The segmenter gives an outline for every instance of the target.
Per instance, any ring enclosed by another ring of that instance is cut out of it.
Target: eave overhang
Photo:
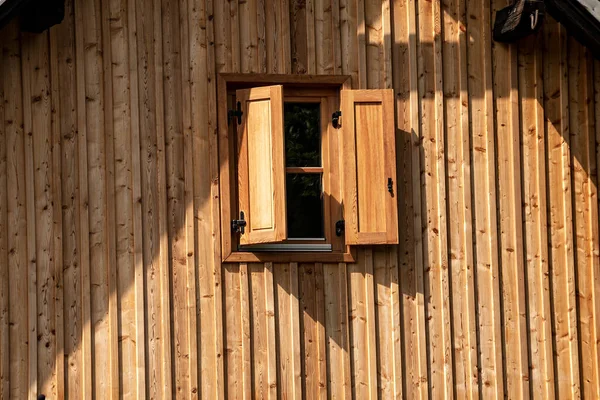
[[[596,0],[545,0],[548,13],[554,18],[564,25],[568,32],[584,45],[587,46],[595,57],[600,58],[600,1]]]

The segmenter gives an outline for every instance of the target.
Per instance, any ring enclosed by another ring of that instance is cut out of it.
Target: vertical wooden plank
[[[340,12],[341,47],[341,57],[342,73],[346,75],[350,75],[352,79],[352,88],[362,88],[359,85],[358,67],[357,26],[357,9],[353,0],[339,0]]]
[[[252,343],[253,365],[252,385],[254,398],[276,398],[277,385],[276,374],[275,336],[273,290],[272,263],[263,264],[251,264],[250,269],[250,288],[251,298],[250,302],[251,316],[251,326],[250,339]]]
[[[380,50],[381,54],[381,65],[380,67],[382,71],[381,82],[381,87],[387,89],[393,87],[392,51],[392,19],[391,0],[381,0],[381,46]]]
[[[327,393],[325,347],[324,328],[323,265],[319,263],[315,264],[300,264],[299,271],[300,308],[303,312],[300,323],[301,338],[302,368],[302,392],[307,399],[316,399],[325,397]]]
[[[398,258],[396,246],[377,246],[374,252],[375,307],[376,319],[375,332],[377,339],[378,398],[402,398],[402,374],[400,344],[400,312],[398,284]]]
[[[383,80],[383,72],[385,65],[383,58],[384,53],[383,40],[384,42],[383,30],[384,24],[382,10],[383,12],[383,6],[387,4],[387,1],[375,0],[364,0],[364,33],[359,29],[359,52],[363,51],[362,48],[360,35],[364,35],[365,55],[365,75],[367,79],[366,87],[376,89],[385,87]],[[362,68],[362,60],[359,68]]]
[[[420,160],[421,156],[420,139],[419,102],[417,64],[417,38],[416,1],[393,1],[393,15],[394,33],[392,53],[394,62],[393,78],[396,97],[397,129],[396,133],[397,147],[397,160],[401,163],[397,170],[399,209],[399,248],[398,246],[401,312],[400,326],[403,333],[402,343],[403,369],[402,374],[403,395],[409,398],[428,398],[427,354],[425,332],[423,235],[422,223]]]
[[[333,45],[334,33],[332,23],[332,14],[333,8],[331,0],[315,0],[314,4],[315,24],[315,48],[316,74],[332,74],[334,70],[334,50]]]
[[[34,43],[30,36],[29,40],[24,40],[23,60],[21,64],[23,81],[22,85],[24,146],[25,152],[25,176],[26,210],[27,232],[26,237],[27,271],[26,275],[27,289],[27,327],[28,331],[27,340],[27,362],[28,366],[27,377],[28,388],[26,397],[31,400],[35,399],[39,390],[38,383],[37,314],[37,291],[36,238],[37,234],[36,229],[34,154],[32,108],[32,65],[35,61],[32,57],[32,48]]]
[[[143,347],[143,343],[136,343],[136,310],[135,257],[134,251],[135,239],[133,212],[132,127],[131,82],[128,45],[129,25],[127,17],[127,3],[120,0],[112,0],[109,4],[108,15],[111,35],[110,40],[112,69],[110,73],[112,84],[113,131],[118,133],[114,135],[114,145],[115,215],[118,219],[115,229],[115,265],[118,270],[118,280],[114,289],[116,293],[120,307],[117,311],[119,320],[118,339],[118,358],[119,362],[118,377],[123,398],[135,398],[139,395],[137,370],[138,364],[136,354],[138,347]]]
[[[367,22],[365,16],[365,0],[355,0],[355,3],[350,2],[349,7],[354,10],[356,18],[356,32],[352,32],[352,34],[356,34],[356,45],[357,65],[358,75],[357,73],[358,82],[352,82],[360,89],[365,89],[369,87],[368,76],[367,51],[366,24]]]
[[[521,124],[523,193],[524,239],[529,310],[528,314],[530,339],[529,344],[531,391],[542,398],[554,398],[554,380],[552,346],[548,251],[547,243],[548,235],[547,228],[545,142],[543,99],[542,50],[537,44],[541,38],[539,34],[519,43],[519,83]]]
[[[100,5],[101,25],[102,61],[104,108],[104,135],[105,145],[106,195],[104,207],[106,216],[104,222],[105,259],[107,263],[106,269],[107,312],[109,361],[110,398],[118,398],[120,393],[119,384],[118,318],[117,301],[117,267],[116,244],[116,226],[117,222],[115,214],[115,160],[113,90],[112,69],[113,65],[111,39],[110,0],[103,0]]]
[[[278,72],[289,74],[292,72],[291,40],[290,3],[292,0],[280,0],[275,2],[279,5],[278,18],[276,22],[280,27],[279,45],[278,68]]]
[[[301,74],[307,73],[308,68],[307,65],[307,51],[307,39],[306,6],[306,2],[301,0],[290,0],[290,25],[291,45],[290,49],[291,55],[291,61],[292,73]]]
[[[79,163],[78,167],[79,193],[79,219],[80,233],[79,238],[81,251],[79,261],[81,265],[81,304],[83,325],[81,342],[82,356],[82,393],[84,398],[92,398],[94,383],[93,379],[92,356],[93,341],[92,332],[90,264],[90,239],[88,163],[87,107],[86,84],[86,41],[84,37],[85,27],[84,19],[85,7],[74,7],[75,13],[76,67],[77,85],[76,89],[77,95],[77,113],[78,147]]]
[[[190,354],[189,360],[190,378],[190,390],[193,398],[197,397],[199,392],[199,355],[196,334],[198,327],[197,290],[196,279],[197,273],[196,262],[196,250],[194,207],[194,184],[192,118],[190,68],[190,22],[188,18],[183,17],[189,5],[187,0],[179,0],[179,20],[181,24],[179,31],[180,35],[181,72],[182,113],[183,135],[184,188],[185,224],[185,248],[187,279],[186,298],[188,318],[187,317],[190,344],[189,342]]]
[[[55,320],[55,306],[54,302],[56,281],[54,259],[53,239],[54,233],[53,218],[52,143],[51,120],[50,72],[48,38],[47,34],[26,40],[28,53],[28,69],[30,89],[30,99],[23,99],[31,102],[28,117],[32,119],[29,131],[32,139],[33,187],[32,199],[35,218],[35,231],[28,231],[28,236],[33,235],[35,243],[32,263],[36,268],[36,277],[33,281],[39,281],[36,292],[37,334],[36,342],[37,350],[37,388],[30,386],[31,390],[54,397],[56,393]]]
[[[83,61],[85,65],[85,98],[86,116],[89,189],[89,240],[90,272],[91,322],[93,346],[93,390],[96,395],[112,393],[113,370],[111,366],[111,342],[109,264],[108,255],[110,246],[108,242],[107,211],[106,203],[107,199],[106,140],[105,133],[106,123],[104,114],[106,103],[103,68],[104,56],[103,51],[101,2],[97,0],[85,5],[82,12],[83,38],[85,45],[85,53]]]
[[[188,1],[187,17],[189,25],[189,64],[185,67],[189,69],[190,84],[191,126],[193,192],[193,202],[195,253],[195,262],[198,267],[196,302],[196,319],[199,333],[196,337],[198,353],[202,356],[198,358],[199,383],[202,397],[213,397],[216,383],[215,365],[207,362],[208,355],[212,354],[213,334],[212,325],[214,318],[210,308],[213,279],[210,269],[212,265],[212,251],[209,240],[211,219],[210,210],[210,178],[209,169],[206,160],[210,160],[210,156],[208,144],[208,126],[207,79],[208,73],[207,54],[207,24],[206,5],[205,1],[195,1]]]
[[[27,298],[27,232],[26,203],[23,105],[22,56],[20,45],[18,24],[14,21],[4,28],[2,44],[4,92],[12,95],[5,97],[4,118],[1,122],[5,127],[7,167],[7,186],[14,188],[7,192],[7,220],[8,258],[9,334],[9,376],[10,386],[9,397],[27,399],[28,387],[28,314],[23,305],[23,299]]]
[[[63,319],[64,307],[64,295],[63,256],[63,240],[62,211],[63,207],[62,196],[62,183],[61,176],[62,172],[61,129],[61,109],[60,94],[58,41],[56,29],[49,30],[50,62],[51,114],[52,131],[51,136],[52,168],[52,191],[53,247],[51,256],[54,260],[55,291],[54,296],[55,317],[54,326],[54,337],[55,345],[54,360],[56,379],[56,387],[55,391],[57,398],[65,398],[64,347],[64,323]]]
[[[375,320],[374,309],[373,260],[373,253],[371,247],[358,250],[356,263],[348,265],[348,271],[349,277],[348,281],[350,328],[350,354],[352,366],[352,393],[355,398],[373,399],[377,397],[377,377],[376,362],[377,358],[376,339],[374,335]]]
[[[257,72],[262,73],[266,73],[268,64],[266,47],[267,35],[266,31],[267,25],[273,28],[273,15],[267,15],[267,11],[265,8],[265,0],[256,0],[256,19],[251,19],[250,23],[255,22],[258,36],[257,39],[257,58],[259,66]],[[271,36],[272,32],[269,32],[268,35]]]
[[[324,283],[324,271],[322,263],[315,263],[315,311],[314,318],[317,322],[316,327],[317,343],[318,375],[318,398],[322,399],[326,399],[328,390],[327,383],[327,359],[326,355],[325,318],[325,306]]]
[[[268,350],[266,319],[266,302],[265,300],[267,288],[265,286],[265,265],[256,263],[249,265],[250,303],[250,338],[252,349],[252,388],[253,398],[266,398],[269,396],[268,377],[268,369],[269,365]]]
[[[159,270],[159,284],[160,314],[156,316],[160,319],[160,349],[162,353],[163,387],[162,398],[166,399],[170,398],[174,392],[172,388],[173,382],[171,346],[171,331],[170,282],[168,258],[167,203],[166,165],[165,154],[165,113],[163,53],[163,41],[164,37],[162,23],[162,0],[153,0],[153,17],[154,35],[153,40],[154,46],[153,51],[154,59],[150,61],[155,64],[154,82],[156,137],[156,160],[157,178],[158,222],[159,239],[158,244],[159,254],[154,256]]]
[[[256,11],[255,18],[250,19],[250,23],[256,24],[257,38],[257,56],[258,68],[257,72],[262,73],[266,73],[268,64],[267,55],[267,36],[271,36],[273,32],[266,32],[267,25],[273,28],[273,15],[267,15],[268,12],[265,8],[265,0],[256,0]]]
[[[522,202],[520,172],[518,89],[517,62],[517,50],[515,46],[496,44],[492,47],[493,57],[493,72],[496,126],[497,165],[498,173],[497,189],[499,194],[498,202],[499,218],[498,224],[500,247],[503,328],[504,363],[507,395],[511,398],[529,398],[529,379],[527,346],[526,303],[524,281],[522,216],[521,207]],[[494,0],[492,4],[493,12],[510,4],[503,0]]]
[[[75,50],[75,25],[73,0],[65,3],[65,19],[55,30],[57,45],[59,97],[60,105],[59,110],[62,160],[61,158],[62,208],[62,241],[63,261],[62,265],[64,314],[63,332],[65,375],[65,396],[71,398],[81,398],[83,394],[82,380],[84,367],[81,348],[83,327],[81,264],[79,259],[81,251],[79,236],[80,232],[79,215],[79,184],[78,179],[79,157],[78,151],[79,133],[77,128],[78,120],[76,63]]]
[[[251,319],[250,284],[250,277],[248,268],[248,264],[240,264],[239,278],[240,280],[240,299],[241,321],[242,353],[242,367],[241,369],[243,394],[239,398],[248,399],[253,398],[253,357],[251,343],[252,332],[251,331]]]
[[[135,307],[132,321],[136,346],[135,350],[136,372],[136,392],[139,397],[146,397],[149,388],[147,374],[148,363],[147,361],[145,320],[146,316],[144,259],[143,248],[144,242],[143,238],[142,195],[141,141],[140,134],[141,123],[140,118],[140,85],[138,71],[138,53],[137,38],[138,33],[136,5],[135,1],[127,2],[126,15],[129,35],[127,37],[128,47],[129,74],[131,78],[130,89],[131,131],[131,157],[133,216],[133,248],[132,246],[134,268],[133,275],[133,294]]]
[[[222,396],[224,391],[222,353],[221,300],[221,288],[220,241],[216,238],[218,226],[215,221],[219,220],[218,199],[218,171],[216,137],[217,130],[216,121],[217,112],[213,15],[213,1],[189,1],[190,31],[190,80],[192,84],[191,98],[193,147],[194,151],[194,213],[196,220],[196,248],[198,271],[198,284],[197,303],[199,307],[196,314],[200,324],[200,334],[198,338],[198,352],[209,356],[199,358],[202,397]]]
[[[212,353],[216,361],[215,369],[216,397],[224,397],[224,382],[223,347],[222,292],[221,246],[220,223],[220,202],[219,173],[220,169],[218,153],[218,136],[217,81],[214,45],[215,41],[214,18],[214,0],[207,0],[207,40],[208,44],[207,65],[208,115],[208,140],[210,160],[209,170],[210,174],[209,182],[211,215],[210,226],[210,249],[209,254],[212,268],[210,271],[213,277],[211,290],[210,307],[213,314],[209,317],[213,324]]]
[[[238,25],[234,26],[232,11],[232,7],[237,7],[237,1],[223,1],[217,3],[214,10],[214,22],[215,52],[216,72],[233,72],[233,47],[234,37],[233,30],[236,29],[236,36]],[[185,23],[186,25],[188,20],[184,17]],[[183,31],[187,30],[184,27]],[[187,8],[180,7],[187,10]]]
[[[340,23],[340,0],[331,0],[331,4],[332,12],[331,10],[332,30],[332,39],[333,55],[333,74],[341,74],[342,65],[341,54],[341,41],[342,31]]]
[[[241,72],[259,72],[258,45],[258,28],[256,23],[257,9],[257,0],[248,0],[244,2],[239,2],[238,8],[239,12],[239,18],[240,62]]]
[[[552,266],[552,320],[553,330],[556,397],[561,398],[578,397],[580,393],[580,384],[578,364],[575,281],[572,208],[569,113],[568,106],[567,36],[563,27],[553,20],[548,20],[544,27],[545,56],[544,61],[544,100],[548,154],[547,159],[547,169],[549,220],[549,239],[550,243],[549,262]]]
[[[418,49],[419,91],[423,150],[423,158],[421,162],[421,173],[425,178],[422,189],[423,224],[426,228],[426,239],[424,243],[424,263],[426,267],[425,294],[427,300],[428,336],[431,397],[436,398],[451,397],[453,384],[452,373],[452,356],[450,330],[450,305],[452,300],[449,285],[446,213],[445,162],[445,147],[443,131],[445,118],[443,114],[442,59],[440,6],[438,2],[419,2],[418,6],[420,43]]]
[[[598,255],[598,237],[597,224],[598,218],[597,195],[597,179],[593,103],[593,64],[587,49],[570,36],[568,43],[569,51],[568,55],[569,113],[573,201],[573,219],[577,298],[578,334],[577,338],[580,363],[581,396],[585,398],[597,398],[600,394],[597,390],[598,372],[598,340],[596,329],[598,316],[594,314],[596,288],[594,284],[599,271]]]
[[[8,399],[10,391],[10,372],[9,368],[10,364],[9,313],[9,300],[8,235],[9,229],[8,224],[8,220],[7,153],[8,138],[5,123],[5,104],[8,103],[5,93],[5,75],[4,66],[7,61],[8,56],[2,47],[0,51],[0,82],[0,398]]]
[[[241,316],[242,312],[241,307],[240,282],[239,278],[240,272],[239,264],[223,264],[224,316],[224,328],[225,332],[224,351],[225,377],[226,381],[225,396],[230,399],[238,399],[243,397],[243,377],[241,373],[242,361],[242,343]]]
[[[596,190],[596,196],[598,196],[598,164],[600,164],[600,133],[600,60],[596,59],[593,62],[593,72],[594,78],[593,82],[594,100],[594,120],[596,143],[596,184],[594,187]],[[600,311],[600,296],[598,296],[600,284],[600,277],[598,273],[598,267],[594,266],[594,276],[593,285],[595,289],[592,291],[593,303],[593,312],[596,317]],[[593,230],[594,246],[598,246],[597,242],[600,235],[599,219],[596,216],[593,220]],[[593,331],[597,338],[600,335],[600,319],[595,317]],[[596,393],[600,393],[600,372],[598,372],[594,384]],[[596,371],[600,371],[600,356],[596,356],[596,359],[594,360]],[[596,355],[600,353],[600,343],[596,338],[595,343],[596,343],[594,351]],[[595,250],[594,255],[600,253]],[[592,210],[597,210],[593,206]]]
[[[232,60],[230,72],[241,72],[242,68],[240,59],[242,55],[241,44],[241,34],[240,10],[239,6],[238,1],[230,1],[230,13],[231,19],[230,30],[229,32],[231,36],[231,60]],[[282,0],[285,1],[290,1],[288,0]]]
[[[300,335],[299,324],[300,314],[299,310],[298,267],[297,263],[273,264],[273,274],[275,286],[275,318],[276,322],[275,331],[275,340],[277,344],[277,378],[279,393],[290,398],[302,398],[301,372]]]
[[[325,326],[327,353],[327,378],[328,398],[341,399],[352,399],[352,387],[351,382],[348,319],[348,300],[346,272],[346,264],[324,264],[324,285],[325,317]]]
[[[316,43],[315,20],[315,4],[316,0],[304,0],[305,12],[306,33],[304,37],[297,37],[297,40],[304,40],[306,43],[306,57],[305,61],[306,73],[311,74],[315,74],[317,70],[316,59]]]
[[[490,0],[479,2],[468,1],[467,6],[468,19],[467,34],[469,38],[467,56],[471,135],[473,183],[474,249],[477,300],[478,335],[480,374],[479,384],[481,397],[499,399],[504,397],[504,384],[502,363],[499,271],[496,212],[497,214],[494,126],[492,84],[492,47],[490,30],[491,20]]]
[[[273,282],[273,263],[266,263],[265,266],[264,276],[265,298],[265,322],[267,344],[266,349],[268,362],[267,363],[267,372],[268,398],[273,399],[277,399],[278,390],[277,371],[277,364],[278,358],[276,349],[275,312],[275,292],[274,294],[275,288]]]
[[[147,372],[148,376],[148,397],[170,398],[172,393],[171,354],[170,336],[168,256],[166,224],[166,187],[164,141],[164,115],[162,81],[162,38],[161,7],[157,0],[149,4],[136,2],[136,17],[139,82],[140,141],[141,154],[140,161],[144,160],[141,166],[142,194],[143,254],[146,289],[145,298],[147,314],[146,329],[148,329],[146,347],[148,354]]]
[[[466,2],[459,0],[443,1],[443,39],[442,48],[444,60],[443,67],[443,83],[445,114],[445,125],[447,165],[448,199],[447,205],[449,245],[449,264],[452,282],[452,316],[454,375],[455,394],[459,398],[478,398],[477,348],[473,264],[472,220],[470,154],[469,113],[467,78]]]
[[[187,398],[197,396],[197,357],[191,353],[196,352],[195,327],[191,325],[190,319],[195,320],[195,298],[189,298],[189,288],[195,287],[195,269],[193,264],[188,265],[188,249],[188,242],[191,242],[193,252],[193,241],[187,236],[189,232],[186,224],[185,159],[182,102],[190,99],[182,99],[182,80],[180,32],[179,28],[180,18],[178,1],[167,1],[162,3],[164,90],[166,171],[167,175],[167,221],[170,274],[172,282],[171,286],[173,337],[173,357],[174,391],[175,397]]]

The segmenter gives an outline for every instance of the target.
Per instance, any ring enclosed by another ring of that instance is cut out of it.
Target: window
[[[299,261],[336,262],[353,260],[352,246],[368,244],[392,244],[398,242],[393,95],[391,90],[350,90],[349,77],[222,74],[219,78],[219,140],[222,248],[224,261]],[[340,123],[334,123],[333,116],[340,111]]]

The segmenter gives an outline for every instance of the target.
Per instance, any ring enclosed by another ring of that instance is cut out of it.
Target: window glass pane
[[[323,217],[322,178],[321,174],[287,174],[286,181],[287,203],[287,216],[288,238],[324,238]]]
[[[286,145],[286,167],[321,167],[321,154],[320,107],[320,103],[284,103],[284,125]]]

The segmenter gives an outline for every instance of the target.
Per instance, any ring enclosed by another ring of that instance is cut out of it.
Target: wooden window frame
[[[229,129],[227,113],[228,108],[228,93],[233,90],[256,86],[285,85],[284,94],[285,98],[300,96],[322,97],[331,95],[333,89],[336,93],[339,100],[341,90],[351,89],[351,76],[345,76],[261,74],[218,74],[217,80],[218,100],[218,145],[220,186],[221,240],[222,262],[320,262],[324,263],[355,262],[356,258],[356,249],[344,243],[336,248],[332,245],[332,250],[325,252],[315,252],[273,251],[265,252],[241,251],[237,249],[237,242],[232,234],[231,222],[234,217],[232,210],[237,209],[236,176],[235,159],[234,155],[235,137]],[[341,149],[339,149],[337,160],[330,160],[340,164]],[[341,186],[341,174],[336,178]],[[323,180],[328,179],[324,172]]]

